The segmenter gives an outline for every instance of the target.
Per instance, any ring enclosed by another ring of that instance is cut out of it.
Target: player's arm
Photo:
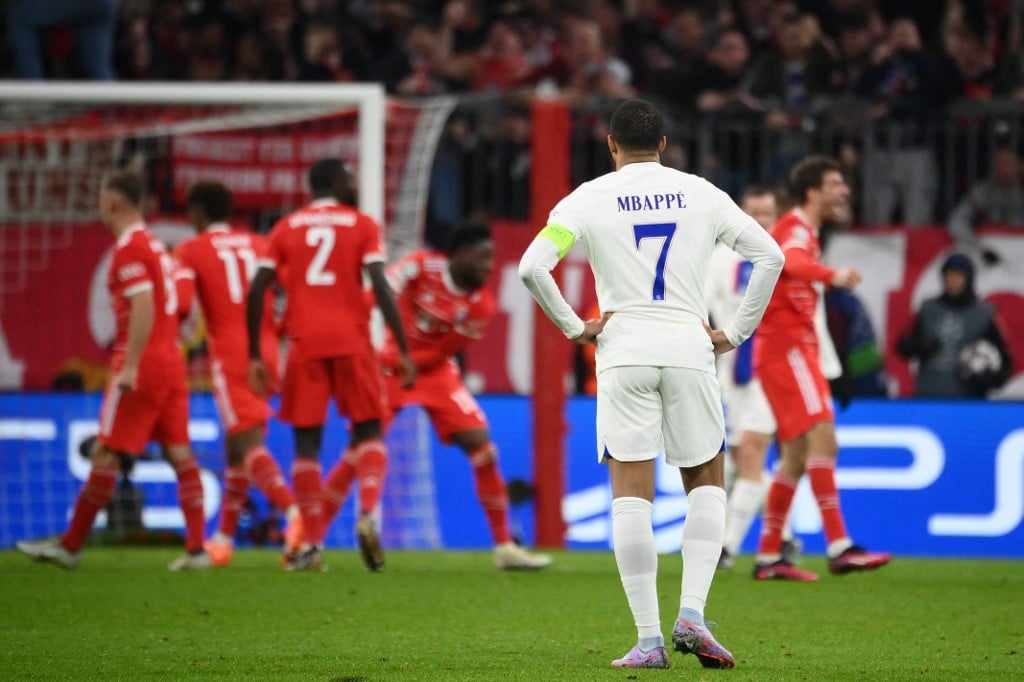
[[[565,299],[551,272],[558,263],[571,249],[575,242],[576,234],[561,225],[548,224],[535,238],[521,257],[518,272],[524,284],[550,320],[555,323],[567,338],[582,344],[595,342],[610,314],[606,313],[601,319],[584,321],[579,317]]]
[[[251,284],[246,303],[246,321],[249,362],[249,379],[252,389],[261,395],[266,395],[270,392],[271,384],[270,372],[262,356],[260,332],[265,303],[265,295],[275,276],[275,269],[262,264],[258,269]]]
[[[753,264],[753,268],[744,297],[734,317],[722,332],[726,340],[734,347],[738,346],[751,336],[759,323],[769,302],[785,263],[783,252],[773,238],[728,198],[724,197],[723,201],[727,202],[720,211],[720,237],[727,245]],[[717,353],[721,353],[719,340],[712,336]]]
[[[386,276],[383,262],[378,261],[367,263],[365,267],[371,282],[376,302],[387,324],[398,347],[400,355],[398,370],[404,387],[410,387],[414,383],[416,371],[414,361],[410,355],[409,347],[393,292]]]
[[[814,258],[808,250],[809,235],[806,228],[800,227],[793,230],[786,242],[781,245],[786,259],[784,270],[787,276],[800,280],[814,282],[820,282],[830,286],[851,289],[855,287],[862,280],[859,272],[851,268],[832,269]]]
[[[142,355],[149,339],[154,325],[155,315],[154,295],[151,286],[128,294],[130,305],[126,348],[122,370],[118,377],[118,387],[123,391],[131,391],[137,389],[138,377],[138,370]]]
[[[183,259],[184,253],[176,253],[174,276],[174,282],[178,300],[178,320],[184,320],[190,315],[195,297],[196,286],[194,269]]]

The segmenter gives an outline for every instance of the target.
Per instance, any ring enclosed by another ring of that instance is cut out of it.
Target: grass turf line
[[[1007,679],[1024,674],[1024,573],[1019,562],[896,559],[891,566],[872,573],[835,577],[825,574],[822,557],[805,557],[802,566],[823,572],[819,584],[757,583],[750,578],[750,557],[742,557],[735,569],[717,574],[706,614],[719,623],[715,636],[737,656],[736,670],[703,670],[694,657],[671,653],[673,671],[621,671],[608,666],[635,643],[635,632],[610,552],[557,553],[553,567],[541,573],[500,573],[493,569],[489,552],[390,552],[384,573],[366,573],[354,552],[328,552],[329,573],[289,575],[279,568],[275,552],[238,550],[231,568],[175,575],[165,570],[174,549],[87,549],[80,568],[71,572],[35,564],[13,552],[0,553],[0,679],[206,679],[371,681],[375,680],[648,680],[683,673],[688,680],[836,680]],[[668,636],[678,606],[679,555],[660,557],[659,588],[663,629]]]

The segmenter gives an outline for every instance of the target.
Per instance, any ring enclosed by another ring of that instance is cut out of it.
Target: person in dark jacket
[[[985,398],[989,392],[1005,384],[1012,374],[1012,361],[998,324],[995,309],[990,303],[978,299],[974,290],[974,267],[968,256],[955,252],[947,258],[941,268],[943,294],[924,301],[916,317],[911,333],[899,339],[896,351],[904,357],[918,360],[916,396],[926,398]]]

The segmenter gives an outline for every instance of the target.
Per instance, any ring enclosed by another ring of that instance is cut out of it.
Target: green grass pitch
[[[0,680],[178,679],[371,681],[378,680],[965,680],[1024,679],[1024,562],[898,559],[878,572],[837,577],[826,574],[821,557],[805,557],[801,565],[823,573],[817,584],[757,583],[750,578],[751,558],[742,558],[735,569],[717,574],[706,616],[719,623],[715,634],[737,657],[735,670],[703,670],[694,657],[672,652],[672,670],[628,671],[610,669],[609,663],[635,644],[635,632],[610,552],[559,552],[550,570],[532,574],[496,572],[487,552],[391,552],[384,573],[366,573],[354,552],[328,552],[329,572],[288,574],[277,565],[277,554],[261,550],[239,551],[231,568],[173,575],[164,568],[177,552],[167,549],[99,548],[86,551],[81,567],[72,572],[33,563],[15,552],[0,552]],[[659,585],[664,633],[669,634],[678,605],[680,556],[661,556]]]

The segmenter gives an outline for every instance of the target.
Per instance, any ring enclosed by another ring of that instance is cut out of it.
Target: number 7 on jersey
[[[657,223],[655,224],[645,224],[633,225],[633,230],[636,247],[639,251],[642,240],[650,238],[659,238],[664,239],[658,259],[655,266],[655,275],[652,290],[652,299],[658,301],[665,300],[665,270],[669,248],[676,229],[676,223]]]

